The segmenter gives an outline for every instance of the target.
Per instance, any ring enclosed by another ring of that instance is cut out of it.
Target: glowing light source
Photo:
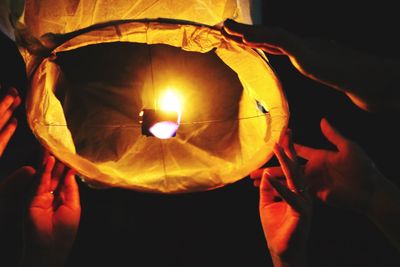
[[[167,121],[162,121],[164,122],[159,122],[154,124],[149,130],[154,136],[160,139],[168,139],[174,136],[175,136],[177,129],[178,131],[179,125],[179,124],[175,122]]]
[[[170,90],[167,90],[165,94],[160,98],[159,103],[159,109],[145,109],[140,112],[139,117],[140,117],[139,122],[142,123],[142,134],[148,136],[152,136],[156,137],[160,139],[168,139],[175,136],[180,124],[181,114],[181,102],[177,94]]]
[[[178,113],[179,116],[181,112],[181,102],[178,95],[170,89],[169,90],[168,89],[160,100],[160,109],[166,111],[174,111]]]

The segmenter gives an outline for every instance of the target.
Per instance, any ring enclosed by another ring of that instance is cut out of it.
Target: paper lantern
[[[69,166],[77,170],[83,180],[94,186],[113,186],[149,192],[178,193],[208,190],[220,187],[246,177],[251,171],[262,166],[272,155],[272,148],[287,125],[289,113],[285,97],[279,82],[265,55],[260,52],[224,39],[217,27],[205,25],[195,10],[188,8],[205,1],[188,1],[187,6],[182,4],[160,10],[173,16],[174,11],[182,9],[184,14],[175,12],[177,19],[194,17],[191,22],[171,19],[120,20],[94,24],[82,23],[61,29],[53,28],[54,34],[48,34],[42,37],[42,48],[24,53],[30,76],[30,87],[27,99],[27,112],[29,125],[37,138],[49,151]],[[31,21],[31,32],[38,34],[47,33],[38,21],[37,25]],[[122,1],[106,1],[116,3],[110,14],[124,10]],[[136,1],[144,12],[146,1]],[[165,5],[182,1],[158,1]],[[75,14],[85,7],[79,5],[74,8]],[[29,25],[29,17],[25,10],[25,24]],[[166,107],[160,101],[167,95]],[[215,1],[224,4],[231,1]]]

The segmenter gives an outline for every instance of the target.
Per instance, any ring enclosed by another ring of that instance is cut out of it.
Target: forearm
[[[370,219],[384,234],[393,244],[395,246],[400,250],[400,191],[398,187],[387,179],[381,179],[378,189],[374,193],[372,199],[370,208],[367,213],[367,215]]]
[[[400,75],[400,64],[392,60],[381,58],[356,51],[344,46],[341,46],[333,42],[321,40],[306,40],[301,56],[298,56],[299,64],[303,63],[304,73],[311,78],[343,92],[358,106],[363,109],[369,111],[396,110],[400,110],[400,92],[397,87],[397,80]]]

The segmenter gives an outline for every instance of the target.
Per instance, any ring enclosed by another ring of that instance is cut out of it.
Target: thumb
[[[281,178],[284,178],[284,174],[281,168],[279,167],[271,167],[264,169],[261,177],[260,188],[260,206],[267,206],[275,202],[275,199],[278,195],[276,191],[271,183],[271,179],[277,179],[275,180],[285,181]]]
[[[323,134],[327,139],[330,142],[336,146],[339,150],[342,148],[343,148],[347,141],[347,139],[342,136],[339,131],[334,128],[327,120],[326,118],[323,118],[320,124],[321,130]]]

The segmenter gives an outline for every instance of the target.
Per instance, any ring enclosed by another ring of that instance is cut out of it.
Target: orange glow
[[[178,120],[177,122],[179,125],[182,111],[182,104],[179,95],[174,91],[176,90],[168,89],[165,93],[160,99],[159,103],[160,107],[161,110],[166,111],[173,111],[178,113]]]
[[[168,112],[174,112],[178,115],[176,121],[164,121],[158,122],[152,126],[149,130],[154,136],[160,139],[166,139],[170,138],[174,136],[179,127],[181,116],[181,111],[182,107],[179,95],[173,89],[168,89],[160,99],[159,104],[160,110]]]

